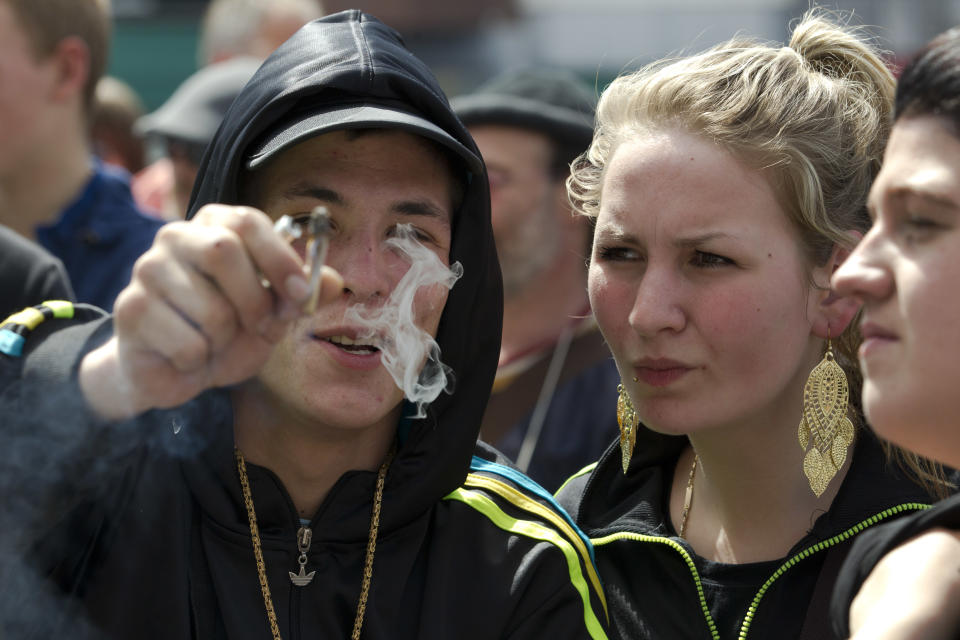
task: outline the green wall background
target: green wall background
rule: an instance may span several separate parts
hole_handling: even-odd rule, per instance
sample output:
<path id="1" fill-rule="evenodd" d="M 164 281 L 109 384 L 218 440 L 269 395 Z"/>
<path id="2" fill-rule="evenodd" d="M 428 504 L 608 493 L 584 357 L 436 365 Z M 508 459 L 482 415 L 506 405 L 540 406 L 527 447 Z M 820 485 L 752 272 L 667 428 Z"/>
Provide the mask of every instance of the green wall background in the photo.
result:
<path id="1" fill-rule="evenodd" d="M 196 18 L 155 18 L 147 20 L 129 19 L 115 21 L 108 73 L 125 81 L 139 94 L 148 113 L 160 106 L 179 84 L 197 69 L 197 48 L 198 22 Z"/>

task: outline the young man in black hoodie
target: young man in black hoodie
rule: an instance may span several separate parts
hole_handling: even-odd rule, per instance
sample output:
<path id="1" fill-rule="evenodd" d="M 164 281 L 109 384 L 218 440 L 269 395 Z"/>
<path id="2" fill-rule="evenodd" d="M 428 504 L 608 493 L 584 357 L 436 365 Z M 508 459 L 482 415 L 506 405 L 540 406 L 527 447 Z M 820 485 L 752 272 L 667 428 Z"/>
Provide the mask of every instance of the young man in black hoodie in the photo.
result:
<path id="1" fill-rule="evenodd" d="M 192 221 L 168 225 L 136 268 L 133 283 L 120 295 L 115 317 L 71 325 L 42 339 L 35 330 L 15 366 L 20 368 L 15 432 L 49 432 L 42 455 L 67 447 L 69 474 L 33 490 L 47 500 L 7 519 L 26 524 L 7 548 L 27 548 L 18 566 L 51 579 L 58 589 L 43 596 L 65 602 L 94 633 L 113 638 L 360 638 L 603 638 L 606 618 L 589 545 L 549 496 L 475 442 L 497 361 L 503 295 L 490 224 L 487 179 L 475 147 L 426 67 L 405 49 L 395 31 L 354 10 L 308 24 L 267 60 L 234 103 L 207 152 L 191 204 Z M 387 359 L 395 319 L 366 335 L 363 313 L 393 307 L 411 314 L 415 327 L 435 339 L 443 365 L 427 350 L 433 373 L 451 371 L 457 385 L 446 394 L 416 398 L 406 377 L 399 392 Z M 332 229 L 320 305 L 313 314 L 300 311 L 309 292 L 301 258 L 272 228 L 279 216 L 304 217 L 318 204 L 327 207 Z M 458 281 L 415 288 L 401 305 L 394 302 L 412 263 L 463 269 Z M 58 616 L 44 614 L 44 626 L 22 609 L 6 605 L 7 630 L 49 633 Z M 416 242 L 397 228 L 410 223 Z M 423 356 L 400 356 L 419 367 Z"/>

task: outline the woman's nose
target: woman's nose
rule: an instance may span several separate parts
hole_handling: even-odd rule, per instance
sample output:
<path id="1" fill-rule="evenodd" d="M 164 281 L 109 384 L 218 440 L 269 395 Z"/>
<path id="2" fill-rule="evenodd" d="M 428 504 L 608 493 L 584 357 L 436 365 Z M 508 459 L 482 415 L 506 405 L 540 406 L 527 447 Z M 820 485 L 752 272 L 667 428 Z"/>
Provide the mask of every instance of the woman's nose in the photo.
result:
<path id="1" fill-rule="evenodd" d="M 648 267 L 642 276 L 635 293 L 634 302 L 629 314 L 629 323 L 639 335 L 651 337 L 664 330 L 679 331 L 684 327 L 686 321 L 680 298 L 680 283 L 664 268 Z"/>
<path id="2" fill-rule="evenodd" d="M 871 300 L 883 299 L 893 291 L 893 276 L 886 263 L 884 243 L 877 226 L 874 226 L 863 238 L 855 249 L 834 273 L 831 279 L 831 285 L 839 295 L 851 297 L 865 303 Z"/>

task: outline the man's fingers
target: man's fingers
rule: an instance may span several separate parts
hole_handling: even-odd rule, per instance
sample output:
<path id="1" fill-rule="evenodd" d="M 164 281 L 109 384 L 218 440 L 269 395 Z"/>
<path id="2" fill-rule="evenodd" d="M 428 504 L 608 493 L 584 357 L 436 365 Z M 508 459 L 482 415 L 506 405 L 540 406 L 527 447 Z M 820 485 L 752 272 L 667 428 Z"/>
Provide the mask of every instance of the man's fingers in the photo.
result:
<path id="1" fill-rule="evenodd" d="M 212 322 L 224 319 L 215 316 L 224 313 L 217 304 L 222 303 L 229 307 L 236 321 L 249 331 L 257 332 L 264 323 L 269 323 L 275 312 L 275 298 L 273 293 L 263 287 L 250 256 L 240 237 L 226 228 L 212 227 L 183 241 L 176 249 L 184 261 L 189 263 L 197 277 L 191 277 L 186 284 L 195 287 L 196 294 L 209 295 L 202 301 L 209 304 L 185 304 L 185 299 L 190 297 L 190 290 L 180 291 L 169 291 L 170 299 L 178 301 L 176 306 L 183 308 L 201 327 L 213 329 L 216 325 L 203 322 L 204 316 L 213 315 Z M 219 345 L 232 339 L 232 335 L 226 337 Z M 195 310 L 198 316 L 188 312 Z"/>
<path id="2" fill-rule="evenodd" d="M 233 341 L 226 349 L 215 355 L 209 366 L 209 378 L 212 386 L 229 386 L 243 381 L 254 375 L 268 358 L 273 345 L 262 336 L 247 332 L 240 332 L 235 337 Z"/>
<path id="3" fill-rule="evenodd" d="M 252 302 L 241 297 L 238 301 L 230 300 L 212 279 L 188 265 L 184 265 L 176 260 L 168 260 L 161 251 L 137 264 L 137 279 L 154 295 L 162 299 L 191 325 L 197 328 L 207 341 L 212 351 L 216 353 L 232 340 L 234 335 L 240 328 L 243 305 L 254 306 Z M 270 308 L 269 295 L 253 287 L 252 296 L 266 297 L 269 301 L 262 305 L 266 310 L 260 313 L 267 316 Z M 241 269 L 242 265 L 237 265 L 235 269 Z"/>
<path id="4" fill-rule="evenodd" d="M 148 289 L 143 286 L 142 273 L 133 284 L 120 293 L 115 308 L 115 321 L 118 335 L 123 336 L 126 343 L 137 352 L 151 352 L 166 360 L 179 371 L 186 372 L 202 368 L 213 352 L 213 344 L 203 332 L 200 326 L 192 321 L 183 313 L 171 305 L 169 301 L 155 289 Z"/>
<path id="5" fill-rule="evenodd" d="M 242 241 L 256 271 L 262 274 L 279 296 L 300 304 L 310 296 L 309 285 L 303 271 L 303 262 L 294 250 L 273 228 L 273 223 L 267 215 L 260 211 L 249 207 L 231 207 L 223 205 L 209 205 L 198 211 L 197 222 L 204 225 L 224 227 L 237 235 Z"/>

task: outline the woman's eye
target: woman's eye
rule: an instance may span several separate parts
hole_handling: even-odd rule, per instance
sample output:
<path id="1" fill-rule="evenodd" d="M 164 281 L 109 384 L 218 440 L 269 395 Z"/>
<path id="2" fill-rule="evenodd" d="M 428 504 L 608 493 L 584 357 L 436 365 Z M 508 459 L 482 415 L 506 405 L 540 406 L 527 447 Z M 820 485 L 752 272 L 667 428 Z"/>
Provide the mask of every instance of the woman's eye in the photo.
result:
<path id="1" fill-rule="evenodd" d="M 625 247 L 612 246 L 608 247 L 603 246 L 596 249 L 596 256 L 600 261 L 617 262 L 633 261 L 639 259 L 639 254 L 636 250 Z"/>
<path id="2" fill-rule="evenodd" d="M 911 217 L 906 220 L 905 224 L 908 228 L 917 229 L 925 229 L 923 230 L 933 229 L 939 227 L 938 223 L 932 220 L 920 217 Z"/>
<path id="3" fill-rule="evenodd" d="M 733 265 L 733 261 L 728 258 L 712 253 L 704 251 L 695 251 L 692 260 L 693 265 L 697 267 L 708 268 L 712 268 Z"/>
<path id="4" fill-rule="evenodd" d="M 901 233 L 909 243 L 910 242 L 921 240 L 940 229 L 941 225 L 936 221 L 918 216 L 911 216 L 902 221 L 901 226 Z"/>

